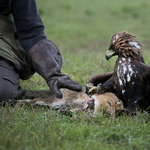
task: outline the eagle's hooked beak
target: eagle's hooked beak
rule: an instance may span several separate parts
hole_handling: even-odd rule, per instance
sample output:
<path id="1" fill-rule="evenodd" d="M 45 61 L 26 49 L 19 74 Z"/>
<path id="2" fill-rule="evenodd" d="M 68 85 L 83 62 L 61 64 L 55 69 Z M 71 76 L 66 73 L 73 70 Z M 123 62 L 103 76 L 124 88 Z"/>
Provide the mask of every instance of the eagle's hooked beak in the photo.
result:
<path id="1" fill-rule="evenodd" d="M 115 51 L 114 52 L 111 48 L 111 50 L 108 50 L 106 54 L 106 59 L 108 60 L 114 55 Z"/>

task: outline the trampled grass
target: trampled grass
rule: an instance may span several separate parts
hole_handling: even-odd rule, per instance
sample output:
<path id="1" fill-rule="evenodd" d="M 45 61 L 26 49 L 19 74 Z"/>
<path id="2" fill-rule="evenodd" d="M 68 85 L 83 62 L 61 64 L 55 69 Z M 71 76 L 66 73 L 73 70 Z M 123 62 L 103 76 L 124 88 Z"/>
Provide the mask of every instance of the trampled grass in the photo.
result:
<path id="1" fill-rule="evenodd" d="M 149 51 L 150 47 L 149 40 L 150 42 L 150 0 L 139 0 L 135 1 L 123 0 L 122 1 L 116 0 L 111 1 L 97 0 L 88 0 L 84 1 L 74 0 L 64 0 L 66 1 L 58 0 L 53 1 L 51 0 L 37 0 L 37 6 L 45 26 L 45 32 L 48 38 L 56 44 L 62 54 L 63 62 L 62 72 L 70 76 L 74 80 L 79 82 L 83 87 L 87 83 L 90 76 L 94 74 L 113 70 L 116 57 L 112 58 L 109 62 L 106 61 L 105 54 L 108 48 L 111 37 L 114 33 L 126 30 L 136 35 L 138 40 L 143 46 L 143 53 L 146 64 L 150 65 L 150 55 Z M 65 149 L 70 150 L 75 149 L 79 150 L 120 149 L 146 149 L 150 149 L 150 116 L 146 112 L 142 113 L 139 112 L 137 116 L 120 116 L 114 119 L 102 114 L 95 117 L 89 116 L 83 113 L 74 115 L 73 117 L 63 116 L 58 114 L 48 108 L 36 107 L 34 108 L 26 106 L 14 108 L 8 106 L 0 108 L 0 149 L 24 149 L 28 150 L 33 149 L 51 150 L 56 149 Z M 36 73 L 30 80 L 20 82 L 23 88 L 32 90 L 39 89 L 48 89 L 45 81 Z"/>

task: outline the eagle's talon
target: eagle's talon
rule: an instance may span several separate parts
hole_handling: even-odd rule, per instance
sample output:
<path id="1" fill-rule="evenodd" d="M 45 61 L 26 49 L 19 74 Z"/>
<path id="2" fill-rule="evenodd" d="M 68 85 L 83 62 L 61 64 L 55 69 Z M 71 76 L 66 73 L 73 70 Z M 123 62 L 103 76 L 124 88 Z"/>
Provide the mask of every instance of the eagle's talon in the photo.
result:
<path id="1" fill-rule="evenodd" d="M 93 86 L 95 87 L 93 87 L 88 91 L 91 93 L 95 93 L 96 90 L 97 92 L 97 87 Z"/>
<path id="2" fill-rule="evenodd" d="M 86 88 L 86 92 L 88 95 L 92 95 L 97 92 L 97 87 L 96 87 L 91 83 L 90 83 L 85 86 Z"/>
<path id="3" fill-rule="evenodd" d="M 116 105 L 116 111 L 123 110 L 124 108 L 122 103 L 121 102 L 117 102 Z"/>

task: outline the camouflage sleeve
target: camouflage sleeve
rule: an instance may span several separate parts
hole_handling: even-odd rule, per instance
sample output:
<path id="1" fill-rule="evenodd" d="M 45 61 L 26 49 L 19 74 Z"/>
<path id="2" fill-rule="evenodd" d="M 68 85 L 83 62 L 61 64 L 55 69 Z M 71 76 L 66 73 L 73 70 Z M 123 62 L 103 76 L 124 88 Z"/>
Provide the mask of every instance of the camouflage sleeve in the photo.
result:
<path id="1" fill-rule="evenodd" d="M 12 0 L 11 7 L 11 11 L 14 18 L 15 25 L 17 30 L 17 37 L 25 50 L 27 51 L 35 44 L 40 40 L 46 38 L 46 35 L 44 33 L 44 26 L 39 13 L 37 9 L 35 0 Z"/>

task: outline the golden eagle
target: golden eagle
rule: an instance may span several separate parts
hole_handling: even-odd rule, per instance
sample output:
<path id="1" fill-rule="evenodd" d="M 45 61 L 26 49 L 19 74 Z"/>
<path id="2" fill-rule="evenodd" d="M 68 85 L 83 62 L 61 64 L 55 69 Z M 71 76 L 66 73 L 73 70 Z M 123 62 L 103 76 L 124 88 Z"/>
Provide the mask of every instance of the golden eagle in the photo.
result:
<path id="1" fill-rule="evenodd" d="M 146 65 L 143 58 L 141 48 L 142 48 L 141 44 L 137 41 L 136 36 L 125 31 L 121 33 L 115 33 L 112 37 L 109 49 L 106 54 L 106 59 L 108 60 L 113 56 L 118 55 L 117 62 L 116 60 L 114 71 L 112 72 L 101 74 L 94 75 L 89 79 L 89 83 L 93 83 L 95 85 L 101 82 L 100 86 L 102 91 L 100 92 L 106 92 L 110 91 L 116 94 L 116 96 L 122 100 L 125 108 L 129 110 L 135 110 L 135 108 L 140 107 L 143 111 L 143 109 L 147 109 L 150 105 L 150 66 Z"/>

